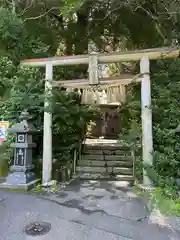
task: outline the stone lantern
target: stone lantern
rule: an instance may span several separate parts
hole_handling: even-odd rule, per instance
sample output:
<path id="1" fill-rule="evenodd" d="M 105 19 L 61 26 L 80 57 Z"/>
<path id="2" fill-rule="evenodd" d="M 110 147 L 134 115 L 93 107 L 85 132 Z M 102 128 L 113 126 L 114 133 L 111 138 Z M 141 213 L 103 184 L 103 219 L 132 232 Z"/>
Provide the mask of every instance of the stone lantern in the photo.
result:
<path id="1" fill-rule="evenodd" d="M 32 134 L 36 131 L 34 127 L 29 121 L 31 117 L 27 111 L 23 111 L 25 112 L 22 112 L 20 118 L 21 122 L 14 125 L 10 128 L 9 127 L 8 132 L 16 134 L 16 138 L 15 142 L 10 146 L 14 148 L 13 160 L 13 164 L 10 169 L 10 173 L 8 175 L 5 184 L 4 182 L 4 186 L 8 186 L 12 188 L 21 188 L 25 190 L 27 190 L 35 185 L 38 181 L 38 179 L 36 179 L 35 174 L 33 171 L 34 167 L 32 164 L 32 151 L 36 146 L 36 144 L 32 142 Z"/>

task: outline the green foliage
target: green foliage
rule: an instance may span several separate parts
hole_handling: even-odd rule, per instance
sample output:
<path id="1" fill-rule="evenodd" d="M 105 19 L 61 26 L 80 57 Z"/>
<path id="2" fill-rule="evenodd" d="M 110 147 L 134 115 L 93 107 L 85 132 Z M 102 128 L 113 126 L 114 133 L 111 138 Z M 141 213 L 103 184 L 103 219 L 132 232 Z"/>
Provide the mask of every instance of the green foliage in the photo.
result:
<path id="1" fill-rule="evenodd" d="M 153 62 L 151 77 L 152 85 L 152 100 L 153 122 L 153 134 L 154 146 L 153 161 L 154 167 L 147 170 L 150 176 L 158 186 L 177 189 L 177 184 L 176 179 L 180 178 L 180 147 L 180 139 L 175 133 L 176 128 L 179 123 L 180 115 L 179 107 L 180 85 L 179 78 L 180 80 L 180 60 L 162 61 Z M 141 160 L 142 153 L 138 151 L 139 139 L 141 143 L 141 134 L 139 130 L 141 130 L 140 107 L 140 92 L 138 88 L 136 88 L 134 94 L 132 94 L 129 100 L 122 109 L 122 114 L 121 114 L 125 129 L 124 135 L 126 135 L 126 140 L 133 145 L 137 156 L 141 157 L 138 166 L 138 173 L 142 172 L 142 159 Z M 139 173 L 137 177 L 141 178 L 140 175 Z M 141 169 L 139 169 L 140 165 Z"/>
<path id="2" fill-rule="evenodd" d="M 41 120 L 39 118 L 43 110 L 43 91 L 43 76 L 40 71 L 34 68 L 25 68 L 15 67 L 11 61 L 7 58 L 1 58 L 0 63 L 2 63 L 0 70 L 0 76 L 2 76 L 0 84 L 4 87 L 3 89 L 4 91 L 2 95 L 1 94 L 2 99 L 0 102 L 0 114 L 2 119 L 8 120 L 12 123 L 17 122 L 20 114 L 24 109 L 28 109 L 31 114 L 36 118 L 36 122 L 39 122 Z M 6 68 L 3 67 L 6 63 Z M 40 122 L 38 125 L 41 126 Z"/>
<path id="3" fill-rule="evenodd" d="M 0 7 L 0 50 L 1 56 L 7 56 L 9 57 L 17 64 L 21 58 L 34 57 L 39 57 L 40 55 L 43 56 L 43 53 L 47 53 L 49 46 L 41 40 L 41 38 L 36 35 L 31 35 L 26 27 L 27 27 L 24 23 L 22 19 L 20 18 L 14 13 L 7 9 Z"/>
<path id="4" fill-rule="evenodd" d="M 83 105 L 79 105 L 79 97 L 76 92 L 70 93 L 65 92 L 67 91 L 60 91 L 55 88 L 53 95 L 52 105 L 53 109 L 53 131 L 54 139 L 53 143 L 54 149 L 54 157 L 61 160 L 66 161 L 66 159 L 71 160 L 72 158 L 72 150 L 76 148 L 77 150 L 79 145 L 79 141 L 83 139 L 85 131 L 86 125 L 92 119 L 94 111 L 90 107 Z"/>
<path id="5" fill-rule="evenodd" d="M 165 197 L 164 193 L 165 189 L 160 187 L 155 188 L 155 189 L 150 192 L 144 191 L 135 186 L 134 185 L 133 190 L 137 195 L 139 195 L 145 198 L 148 203 L 149 207 L 158 209 L 161 213 L 162 214 L 166 216 L 170 216 L 174 215 L 179 217 L 180 215 L 180 200 L 177 196 L 177 193 L 175 193 L 173 188 L 172 191 L 169 192 L 170 194 L 167 193 Z M 175 194 L 172 194 L 173 193 Z"/>
<path id="6" fill-rule="evenodd" d="M 1 47 L 3 46 L 6 50 L 10 51 L 19 48 L 19 44 L 21 43 L 20 39 L 22 38 L 23 30 L 23 23 L 21 19 L 19 18 L 14 14 L 8 10 L 4 8 L 0 7 L 0 43 Z"/>
<path id="7" fill-rule="evenodd" d="M 7 145 L 1 142 L 0 149 L 0 177 L 3 177 L 7 175 L 8 169 L 9 163 L 10 165 L 10 160 L 12 155 L 12 151 L 9 149 Z"/>
<path id="8" fill-rule="evenodd" d="M 179 123 L 180 115 L 179 106 L 180 86 L 179 82 L 180 72 L 179 68 L 180 66 L 180 60 L 175 60 L 173 61 L 166 61 L 157 63 L 157 67 L 159 66 L 159 74 L 158 72 L 154 75 L 152 79 L 153 83 L 152 100 L 153 118 L 154 150 L 154 163 L 156 172 L 161 176 L 161 180 L 167 185 L 176 185 L 176 179 L 180 177 L 180 150 L 179 152 L 180 141 L 175 133 L 176 128 Z M 154 70 L 157 71 L 157 68 Z"/>
<path id="9" fill-rule="evenodd" d="M 68 15 L 73 13 L 80 9 L 80 7 L 88 0 L 77 0 L 79 1 L 71 0 L 62 0 L 61 3 L 61 14 L 66 15 Z"/>

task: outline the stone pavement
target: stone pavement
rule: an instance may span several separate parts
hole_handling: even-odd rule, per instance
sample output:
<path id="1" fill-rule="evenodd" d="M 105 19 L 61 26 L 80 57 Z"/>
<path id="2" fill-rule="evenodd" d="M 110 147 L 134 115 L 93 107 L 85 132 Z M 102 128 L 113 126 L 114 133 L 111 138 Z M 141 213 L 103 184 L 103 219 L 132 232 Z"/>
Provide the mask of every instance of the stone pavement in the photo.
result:
<path id="1" fill-rule="evenodd" d="M 45 240 L 104 240 L 127 240 L 131 239 L 136 240 L 148 240 L 152 239 L 165 240 L 176 240 L 180 239 L 180 221 L 178 217 L 166 218 L 162 216 L 157 212 L 149 213 L 143 200 L 136 196 L 129 187 L 123 187 L 122 183 L 116 182 L 82 181 L 75 180 L 65 187 L 61 187 L 56 194 L 48 192 L 35 196 L 28 194 L 0 191 L 0 240 L 32 240 L 30 239 Z M 31 237 L 25 234 L 23 230 L 26 225 L 33 221 L 46 221 L 52 224 L 52 229 L 46 235 L 35 237 Z"/>

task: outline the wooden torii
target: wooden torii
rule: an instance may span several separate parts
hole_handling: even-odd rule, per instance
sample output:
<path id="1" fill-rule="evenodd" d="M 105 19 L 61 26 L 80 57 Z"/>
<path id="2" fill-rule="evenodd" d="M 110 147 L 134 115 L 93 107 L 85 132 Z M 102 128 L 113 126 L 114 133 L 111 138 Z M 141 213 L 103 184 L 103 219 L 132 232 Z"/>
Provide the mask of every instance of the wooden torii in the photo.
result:
<path id="1" fill-rule="evenodd" d="M 58 85 L 73 88 L 86 88 L 101 87 L 103 90 L 103 85 L 119 85 L 123 84 L 126 85 L 135 80 L 137 82 L 141 82 L 141 107 L 142 129 L 142 141 L 143 163 L 152 166 L 153 160 L 152 154 L 153 150 L 152 121 L 151 96 L 150 67 L 150 60 L 179 58 L 180 54 L 180 48 L 157 48 L 155 49 L 149 49 L 132 51 L 109 53 L 104 54 L 92 53 L 88 55 L 70 56 L 58 56 L 49 58 L 33 59 L 29 59 L 21 61 L 21 66 L 38 67 L 45 67 L 45 71 L 46 75 L 45 80 L 45 97 L 50 95 L 53 87 Z M 98 74 L 98 64 L 105 64 L 119 62 L 126 62 L 129 61 L 140 61 L 140 74 L 137 76 L 129 75 L 117 77 L 116 79 L 99 79 Z M 44 114 L 44 123 L 43 146 L 43 183 L 47 183 L 51 180 L 52 164 L 52 114 L 45 111 Z M 89 65 L 89 80 L 77 80 L 53 82 L 53 66 L 63 66 L 78 65 L 80 64 Z M 149 186 L 151 182 L 144 170 L 143 177 L 143 181 L 144 185 Z M 45 106 L 50 105 L 46 97 L 45 102 Z"/>

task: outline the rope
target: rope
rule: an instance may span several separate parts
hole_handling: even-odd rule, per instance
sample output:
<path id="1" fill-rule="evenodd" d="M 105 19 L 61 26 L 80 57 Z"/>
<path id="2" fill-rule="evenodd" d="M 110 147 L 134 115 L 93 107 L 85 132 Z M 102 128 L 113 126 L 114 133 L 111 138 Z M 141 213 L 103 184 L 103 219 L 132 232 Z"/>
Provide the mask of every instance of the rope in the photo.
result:
<path id="1" fill-rule="evenodd" d="M 97 91 L 101 91 L 109 89 L 107 88 L 122 86 L 120 85 L 125 85 L 127 84 L 122 84 L 120 80 L 118 83 L 100 84 L 102 83 L 94 85 L 90 86 L 92 85 L 90 85 L 82 87 L 78 87 L 82 89 L 87 89 L 89 91 L 93 91 L 91 92 Z M 140 73 L 138 74 L 132 78 L 132 79 L 129 84 L 132 83 L 138 78 L 144 75 L 144 74 L 148 74 L 146 73 Z"/>
<path id="2" fill-rule="evenodd" d="M 126 97 L 126 85 L 128 85 L 124 83 L 120 83 L 122 82 L 121 81 L 114 83 L 110 83 L 106 84 L 100 83 L 95 85 L 79 86 L 72 87 L 72 86 L 67 87 L 65 86 L 68 90 L 69 89 L 77 88 L 82 90 L 82 95 L 81 93 L 82 99 L 82 103 L 87 104 L 91 104 L 95 101 L 96 102 L 97 100 L 101 98 L 99 94 L 104 91 L 106 92 L 107 100 L 107 102 L 118 102 L 122 103 L 125 101 Z M 131 79 L 132 80 L 127 84 L 130 84 L 132 83 L 138 78 L 144 75 L 145 74 L 150 74 L 148 73 L 139 73 Z"/>
<path id="3" fill-rule="evenodd" d="M 86 90 L 85 89 L 89 91 L 95 92 L 96 91 L 100 91 L 107 90 L 108 88 L 121 86 L 122 85 L 128 85 L 124 83 L 120 83 L 122 82 L 120 80 L 117 84 L 117 82 L 115 83 L 111 83 L 105 84 L 101 83 L 94 85 L 80 86 L 63 86 L 66 88 L 78 88 L 84 90 L 82 89 Z M 132 78 L 132 80 L 127 84 L 130 84 L 134 82 L 137 78 L 141 77 L 145 74 L 150 74 L 148 73 L 140 73 L 138 74 Z"/>

